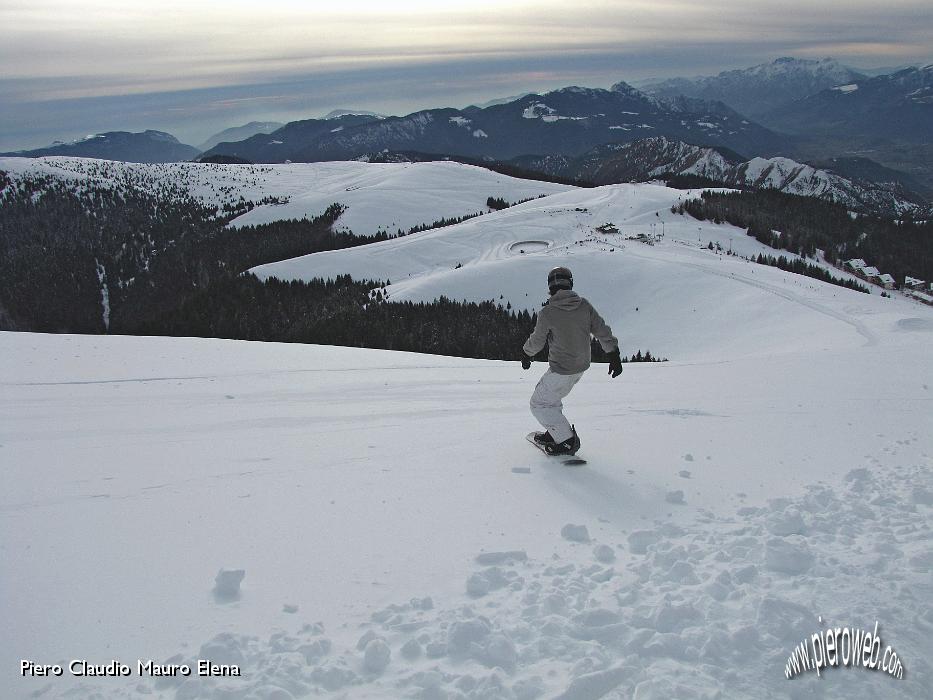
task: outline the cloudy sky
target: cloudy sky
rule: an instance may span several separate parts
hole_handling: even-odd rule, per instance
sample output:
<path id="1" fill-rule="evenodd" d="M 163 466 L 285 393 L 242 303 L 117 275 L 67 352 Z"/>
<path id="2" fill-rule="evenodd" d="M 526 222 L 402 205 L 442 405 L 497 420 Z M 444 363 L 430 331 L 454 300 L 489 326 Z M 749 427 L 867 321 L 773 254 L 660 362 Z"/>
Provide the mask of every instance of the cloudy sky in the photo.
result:
<path id="1" fill-rule="evenodd" d="M 520 0 L 186 0 L 0 0 L 0 150 L 41 146 L 98 131 L 160 129 L 196 145 L 220 129 L 257 119 L 282 121 L 321 116 L 334 109 L 351 107 L 401 115 L 421 108 L 467 104 L 574 84 L 605 88 L 619 80 L 713 74 L 789 56 L 812 58 L 831 56 L 857 68 L 892 66 L 931 60 L 933 17 L 928 0 L 791 0 L 758 2 L 754 0 L 539 0 L 533 3 Z"/>

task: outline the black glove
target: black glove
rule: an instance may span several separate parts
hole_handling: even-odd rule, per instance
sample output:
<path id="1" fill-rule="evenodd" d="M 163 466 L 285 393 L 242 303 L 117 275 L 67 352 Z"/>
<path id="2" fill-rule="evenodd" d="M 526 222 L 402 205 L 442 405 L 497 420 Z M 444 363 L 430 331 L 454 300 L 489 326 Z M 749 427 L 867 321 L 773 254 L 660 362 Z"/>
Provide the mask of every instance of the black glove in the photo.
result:
<path id="1" fill-rule="evenodd" d="M 614 379 L 622 373 L 623 369 L 619 350 L 618 349 L 608 354 L 609 362 L 609 369 L 608 373 Z"/>
<path id="2" fill-rule="evenodd" d="M 524 354 L 521 360 L 522 368 L 526 370 L 530 369 L 532 364 L 531 358 Z"/>

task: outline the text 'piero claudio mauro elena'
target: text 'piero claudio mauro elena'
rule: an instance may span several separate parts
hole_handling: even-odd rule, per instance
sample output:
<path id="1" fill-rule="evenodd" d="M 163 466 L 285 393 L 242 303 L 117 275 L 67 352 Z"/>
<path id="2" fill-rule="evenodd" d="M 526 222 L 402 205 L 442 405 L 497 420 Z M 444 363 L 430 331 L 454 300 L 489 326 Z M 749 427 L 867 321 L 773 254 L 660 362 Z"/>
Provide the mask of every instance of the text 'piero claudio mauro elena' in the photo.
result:
<path id="1" fill-rule="evenodd" d="M 152 660 L 137 659 L 133 665 L 114 660 L 104 663 L 94 663 L 81 659 L 75 659 L 65 664 L 44 664 L 22 659 L 20 672 L 22 677 L 59 677 L 67 674 L 77 677 L 129 677 L 135 675 L 143 677 L 182 676 L 242 676 L 240 669 L 237 664 L 219 664 L 203 659 L 198 659 L 193 667 L 189 664 L 171 664 L 157 663 Z"/>

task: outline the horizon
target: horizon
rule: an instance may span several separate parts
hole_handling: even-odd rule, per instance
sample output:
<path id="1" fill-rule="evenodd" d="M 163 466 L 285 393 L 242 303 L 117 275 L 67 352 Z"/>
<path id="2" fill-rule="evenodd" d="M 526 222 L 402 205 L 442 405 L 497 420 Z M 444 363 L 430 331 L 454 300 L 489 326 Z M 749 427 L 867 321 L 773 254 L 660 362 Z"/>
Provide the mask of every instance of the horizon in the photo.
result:
<path id="1" fill-rule="evenodd" d="M 338 108 L 401 116 L 429 108 L 470 106 L 530 92 L 541 93 L 571 85 L 604 88 L 621 81 L 637 84 L 649 79 L 707 76 L 767 63 L 784 56 L 807 60 L 829 57 L 860 71 L 928 63 L 932 21 L 922 2 L 908 0 L 889 10 L 860 0 L 834 16 L 803 2 L 758 4 L 753 8 L 723 0 L 714 9 L 686 7 L 672 2 L 645 4 L 632 0 L 613 4 L 584 0 L 570 8 L 551 0 L 531 4 L 527 0 L 451 2 L 439 7 L 421 0 L 405 0 L 388 8 L 366 0 L 347 0 L 337 9 L 323 4 L 275 0 L 258 11 L 244 0 L 126 5 L 112 0 L 81 2 L 38 0 L 26 8 L 0 0 L 0 56 L 5 70 L 0 82 L 0 151 L 28 150 L 108 131 L 162 130 L 195 147 L 222 130 L 255 121 L 285 122 L 321 117 Z"/>

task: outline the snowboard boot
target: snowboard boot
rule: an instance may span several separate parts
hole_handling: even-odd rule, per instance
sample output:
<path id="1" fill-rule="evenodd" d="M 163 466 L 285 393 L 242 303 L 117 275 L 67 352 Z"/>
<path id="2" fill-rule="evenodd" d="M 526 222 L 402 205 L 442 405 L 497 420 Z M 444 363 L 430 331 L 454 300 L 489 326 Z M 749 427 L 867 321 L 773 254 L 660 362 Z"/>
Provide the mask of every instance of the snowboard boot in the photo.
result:
<path id="1" fill-rule="evenodd" d="M 542 433 L 535 433 L 534 438 L 534 442 L 539 445 L 544 446 L 555 443 L 549 432 L 546 431 Z"/>
<path id="2" fill-rule="evenodd" d="M 550 455 L 574 455 L 579 450 L 581 443 L 574 426 L 572 426 L 573 433 L 571 437 L 560 443 L 552 443 L 545 445 L 545 451 Z"/>

